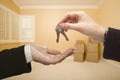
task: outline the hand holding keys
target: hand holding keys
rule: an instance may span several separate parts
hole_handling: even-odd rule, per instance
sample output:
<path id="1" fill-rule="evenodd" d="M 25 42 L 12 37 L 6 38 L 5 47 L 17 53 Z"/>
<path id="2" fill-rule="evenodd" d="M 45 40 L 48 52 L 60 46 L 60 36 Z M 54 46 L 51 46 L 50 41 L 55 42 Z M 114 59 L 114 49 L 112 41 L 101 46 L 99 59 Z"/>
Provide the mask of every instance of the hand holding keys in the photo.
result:
<path id="1" fill-rule="evenodd" d="M 57 37 L 56 41 L 58 44 L 59 41 L 60 33 L 64 36 L 67 41 L 69 41 L 69 40 L 64 31 L 62 28 L 63 27 L 59 27 L 62 25 L 58 25 L 58 27 L 57 25 L 55 29 L 56 31 Z"/>

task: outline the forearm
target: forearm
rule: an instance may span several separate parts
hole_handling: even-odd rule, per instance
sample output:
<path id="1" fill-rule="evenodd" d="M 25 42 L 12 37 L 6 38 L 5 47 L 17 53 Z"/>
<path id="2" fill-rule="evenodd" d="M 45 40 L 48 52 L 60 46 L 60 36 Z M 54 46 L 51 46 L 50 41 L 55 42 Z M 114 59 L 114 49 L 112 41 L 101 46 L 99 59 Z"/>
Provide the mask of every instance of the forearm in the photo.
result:
<path id="1" fill-rule="evenodd" d="M 27 63 L 26 60 L 24 50 L 24 46 L 19 46 L 21 47 L 10 49 L 4 50 L 0 52 L 0 79 L 12 76 L 17 75 L 24 73 L 30 72 L 31 71 L 31 67 L 30 63 Z"/>

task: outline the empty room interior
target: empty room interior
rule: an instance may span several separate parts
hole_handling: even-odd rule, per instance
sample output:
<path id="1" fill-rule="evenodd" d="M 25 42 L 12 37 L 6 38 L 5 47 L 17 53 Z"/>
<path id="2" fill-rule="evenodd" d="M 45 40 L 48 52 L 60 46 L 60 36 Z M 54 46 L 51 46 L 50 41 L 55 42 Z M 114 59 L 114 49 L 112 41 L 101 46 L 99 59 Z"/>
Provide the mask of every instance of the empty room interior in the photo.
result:
<path id="1" fill-rule="evenodd" d="M 58 50 L 62 53 L 68 49 L 72 47 L 75 48 L 73 54 L 68 57 L 61 62 L 57 64 L 52 65 L 45 65 L 41 63 L 38 63 L 34 61 L 31 61 L 31 72 L 18 75 L 11 76 L 1 79 L 4 80 L 120 80 L 120 62 L 115 60 L 107 59 L 103 58 L 104 46 L 104 41 L 102 42 L 95 40 L 88 36 L 78 31 L 72 30 L 64 31 L 67 36 L 69 40 L 69 41 L 66 40 L 64 35 L 60 34 L 59 38 L 59 42 L 56 42 L 57 36 L 56 30 L 55 29 L 59 21 L 66 15 L 71 12 L 85 12 L 85 14 L 89 15 L 95 22 L 96 23 L 104 27 L 105 28 L 112 27 L 110 28 L 120 29 L 120 0 L 0 0 L 0 51 L 4 51 L 3 50 L 15 48 L 20 46 L 30 44 L 34 44 Z M 1 66 L 3 64 L 1 63 L 0 63 Z M 1 70 L 0 73 L 2 72 Z"/>

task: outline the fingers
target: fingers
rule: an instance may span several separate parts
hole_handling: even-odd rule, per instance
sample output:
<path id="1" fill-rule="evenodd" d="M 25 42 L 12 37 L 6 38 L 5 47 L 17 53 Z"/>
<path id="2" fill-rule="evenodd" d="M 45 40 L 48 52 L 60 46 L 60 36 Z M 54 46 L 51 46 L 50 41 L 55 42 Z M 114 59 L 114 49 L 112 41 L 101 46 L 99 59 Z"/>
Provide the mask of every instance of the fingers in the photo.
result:
<path id="1" fill-rule="evenodd" d="M 60 61 L 65 59 L 67 57 L 73 54 L 74 48 L 71 48 L 67 50 L 60 55 L 59 59 Z"/>
<path id="2" fill-rule="evenodd" d="M 60 54 L 54 56 L 50 61 L 51 64 L 55 64 L 60 62 L 64 60 L 64 59 L 72 54 L 73 54 L 74 48 L 69 48 L 71 49 L 66 50 L 64 53 Z"/>
<path id="3" fill-rule="evenodd" d="M 80 25 L 77 24 L 79 23 L 63 23 L 65 24 L 61 27 L 65 30 L 68 31 L 70 29 L 74 30 L 79 31 Z"/>
<path id="4" fill-rule="evenodd" d="M 77 25 L 80 20 L 81 16 L 83 13 L 84 12 L 80 11 L 78 12 L 71 12 L 66 14 L 61 20 L 58 24 L 59 25 L 63 24 L 62 25 L 64 26 L 60 26 L 66 31 L 68 31 L 68 29 L 77 30 L 78 32 L 78 28 Z"/>
<path id="5" fill-rule="evenodd" d="M 47 53 L 52 55 L 56 55 L 62 53 L 56 50 L 49 50 L 51 49 L 47 50 Z"/>
<path id="6" fill-rule="evenodd" d="M 82 18 L 82 17 L 86 16 L 86 13 L 83 11 L 75 11 L 77 12 L 72 12 L 68 13 L 59 21 L 57 25 L 60 25 L 62 23 L 78 23 Z"/>
<path id="7" fill-rule="evenodd" d="M 72 13 L 67 13 L 58 23 L 57 25 L 60 25 L 61 23 L 72 22 L 72 23 L 77 21 L 79 17 L 76 13 L 70 12 Z"/>
<path id="8" fill-rule="evenodd" d="M 61 25 L 59 24 L 67 22 L 68 19 L 69 21 L 70 16 L 69 18 L 69 14 L 66 14 L 58 23 L 57 25 Z"/>

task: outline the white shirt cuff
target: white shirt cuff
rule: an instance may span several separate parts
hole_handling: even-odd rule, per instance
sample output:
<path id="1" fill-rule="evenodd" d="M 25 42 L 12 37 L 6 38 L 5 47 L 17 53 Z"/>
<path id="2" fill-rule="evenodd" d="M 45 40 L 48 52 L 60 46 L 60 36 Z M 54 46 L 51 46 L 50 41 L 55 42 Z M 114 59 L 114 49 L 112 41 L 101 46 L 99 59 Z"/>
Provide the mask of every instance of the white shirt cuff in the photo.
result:
<path id="1" fill-rule="evenodd" d="M 24 50 L 25 52 L 26 62 L 29 63 L 33 60 L 32 57 L 31 52 L 30 45 L 25 45 Z"/>

